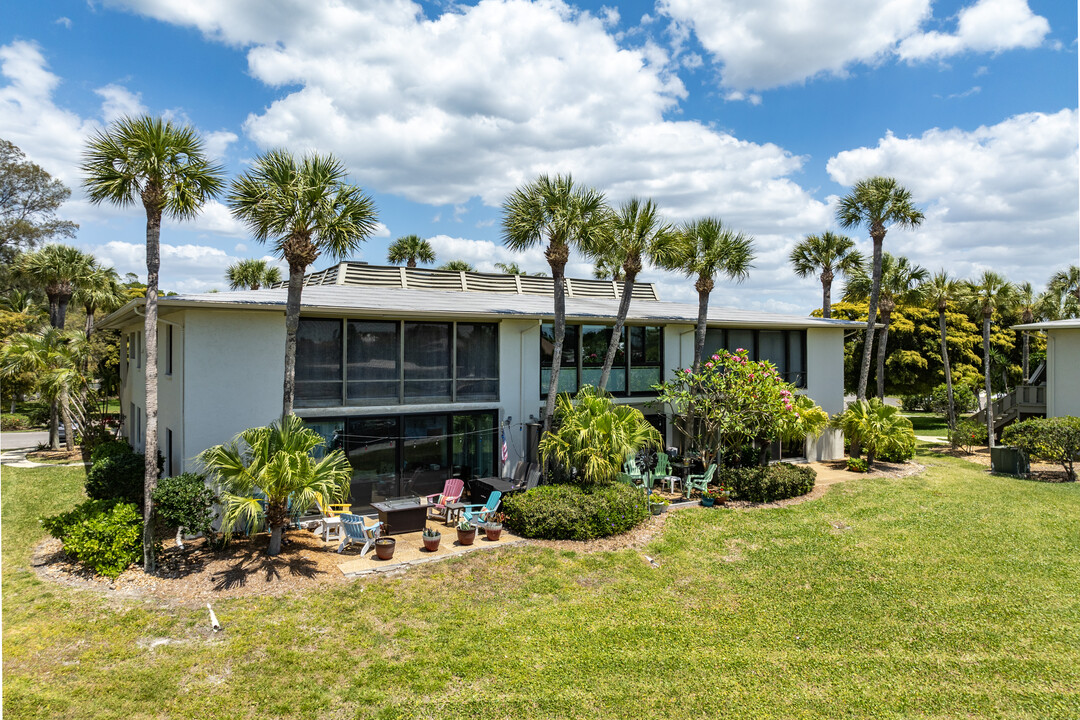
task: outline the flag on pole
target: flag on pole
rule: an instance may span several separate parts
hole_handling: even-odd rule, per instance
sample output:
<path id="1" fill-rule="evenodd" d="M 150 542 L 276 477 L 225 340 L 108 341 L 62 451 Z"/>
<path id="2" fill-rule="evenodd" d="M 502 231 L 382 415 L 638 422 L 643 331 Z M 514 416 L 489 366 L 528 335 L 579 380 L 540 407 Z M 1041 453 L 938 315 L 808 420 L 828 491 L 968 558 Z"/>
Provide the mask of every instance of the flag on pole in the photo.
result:
<path id="1" fill-rule="evenodd" d="M 503 472 L 505 475 L 505 467 L 508 460 L 508 448 L 504 429 L 501 432 L 501 461 L 503 465 Z"/>

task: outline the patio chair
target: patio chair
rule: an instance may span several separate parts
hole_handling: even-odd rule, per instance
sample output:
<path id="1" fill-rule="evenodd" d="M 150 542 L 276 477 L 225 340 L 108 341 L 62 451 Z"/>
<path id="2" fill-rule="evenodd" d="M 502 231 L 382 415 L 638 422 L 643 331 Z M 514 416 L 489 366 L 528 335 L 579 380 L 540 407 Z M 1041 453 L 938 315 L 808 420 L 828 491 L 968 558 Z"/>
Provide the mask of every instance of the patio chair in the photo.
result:
<path id="1" fill-rule="evenodd" d="M 685 497 L 689 498 L 692 491 L 696 490 L 703 493 L 707 491 L 708 486 L 714 479 L 717 469 L 717 465 L 713 462 L 702 475 L 688 475 L 685 484 Z"/>
<path id="2" fill-rule="evenodd" d="M 674 492 L 675 482 L 682 484 L 682 479 L 672 473 L 669 456 L 662 451 L 657 454 L 657 461 L 653 476 L 654 481 L 659 480 L 661 484 L 668 483 L 670 492 Z"/>
<path id="3" fill-rule="evenodd" d="M 442 492 L 433 494 L 426 496 L 426 500 L 428 504 L 427 516 L 430 518 L 434 517 L 446 520 L 447 516 L 447 504 L 459 502 L 464 490 L 464 481 L 460 478 L 451 478 L 446 481 Z"/>
<path id="4" fill-rule="evenodd" d="M 487 521 L 488 515 L 495 513 L 500 503 L 502 494 L 500 491 L 493 491 L 489 496 L 486 503 L 479 505 L 470 505 L 464 506 L 461 510 L 461 516 L 471 524 L 478 525 Z"/>
<path id="5" fill-rule="evenodd" d="M 344 535 L 338 548 L 337 552 L 342 553 L 345 548 L 354 543 L 362 544 L 361 557 L 373 547 L 376 540 L 380 537 L 383 523 L 378 521 L 371 525 L 367 525 L 363 517 L 351 514 L 342 514 L 340 517 Z"/>

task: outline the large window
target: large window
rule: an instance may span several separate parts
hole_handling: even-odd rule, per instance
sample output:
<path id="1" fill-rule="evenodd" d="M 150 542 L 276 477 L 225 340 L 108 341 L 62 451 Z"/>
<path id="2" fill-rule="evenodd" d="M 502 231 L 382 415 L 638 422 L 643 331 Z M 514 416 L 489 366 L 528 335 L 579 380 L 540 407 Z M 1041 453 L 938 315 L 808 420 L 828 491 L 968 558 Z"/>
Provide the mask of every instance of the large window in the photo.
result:
<path id="1" fill-rule="evenodd" d="M 452 323 L 300 318 L 296 363 L 296 408 L 387 405 L 407 403 L 498 401 L 499 384 L 498 323 Z"/>
<path id="2" fill-rule="evenodd" d="M 726 349 L 733 353 L 740 349 L 745 349 L 750 360 L 766 360 L 774 364 L 785 380 L 800 388 L 806 387 L 805 347 L 806 339 L 805 330 L 761 330 L 709 328 L 706 333 L 705 354 L 709 355 L 719 349 Z"/>
<path id="3" fill-rule="evenodd" d="M 660 382 L 662 375 L 662 358 L 663 328 L 655 326 L 624 326 L 606 389 L 614 395 L 655 395 L 652 385 Z M 600 325 L 570 325 L 566 328 L 559 382 L 559 392 L 576 392 L 581 384 L 598 385 L 613 328 Z M 541 329 L 540 352 L 541 367 L 540 396 L 545 397 L 548 390 L 554 341 L 552 324 L 544 324 Z"/>

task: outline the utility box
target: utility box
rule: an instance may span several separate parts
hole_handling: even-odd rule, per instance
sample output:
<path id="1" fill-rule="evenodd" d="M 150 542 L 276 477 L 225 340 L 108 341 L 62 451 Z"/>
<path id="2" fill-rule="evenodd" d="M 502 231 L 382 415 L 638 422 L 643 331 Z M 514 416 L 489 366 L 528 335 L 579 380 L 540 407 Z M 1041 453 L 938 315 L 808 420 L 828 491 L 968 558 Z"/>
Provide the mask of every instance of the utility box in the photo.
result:
<path id="1" fill-rule="evenodd" d="M 991 459 L 991 472 L 1022 476 L 1026 476 L 1031 472 L 1028 458 L 1025 452 L 1020 448 L 1008 446 L 995 446 L 990 449 Z"/>

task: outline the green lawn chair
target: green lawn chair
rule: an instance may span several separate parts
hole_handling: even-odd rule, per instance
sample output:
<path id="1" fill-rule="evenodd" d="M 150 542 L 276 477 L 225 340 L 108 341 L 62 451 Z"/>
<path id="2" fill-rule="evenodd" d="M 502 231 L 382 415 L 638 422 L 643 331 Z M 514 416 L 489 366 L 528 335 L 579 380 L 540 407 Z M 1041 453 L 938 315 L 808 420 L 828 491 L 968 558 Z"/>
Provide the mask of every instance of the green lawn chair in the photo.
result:
<path id="1" fill-rule="evenodd" d="M 706 492 L 709 484 L 713 481 L 717 470 L 717 465 L 714 463 L 709 466 L 704 474 L 696 475 L 688 475 L 685 484 L 685 495 L 688 499 L 692 491 L 696 490 L 702 493 Z"/>
<path id="2" fill-rule="evenodd" d="M 667 483 L 671 492 L 674 492 L 674 487 L 676 482 L 682 485 L 682 479 L 672 473 L 669 456 L 666 453 L 658 452 L 656 466 L 652 474 L 653 484 L 658 479 L 662 486 Z"/>

